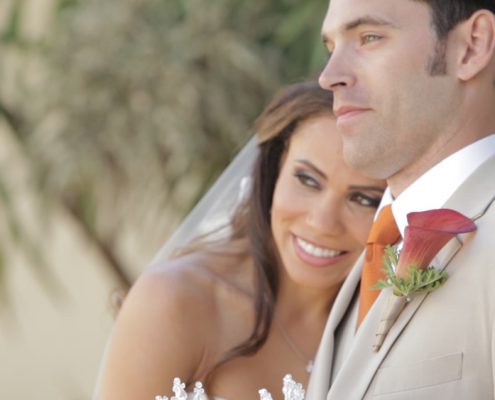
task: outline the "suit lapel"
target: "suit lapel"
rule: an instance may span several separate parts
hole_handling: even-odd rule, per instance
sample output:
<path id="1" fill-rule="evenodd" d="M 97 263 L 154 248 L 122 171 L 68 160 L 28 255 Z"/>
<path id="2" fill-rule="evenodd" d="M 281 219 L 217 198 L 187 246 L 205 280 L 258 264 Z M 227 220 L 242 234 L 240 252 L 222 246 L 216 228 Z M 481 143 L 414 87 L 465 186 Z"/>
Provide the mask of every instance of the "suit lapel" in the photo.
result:
<path id="1" fill-rule="evenodd" d="M 364 258 L 363 252 L 344 282 L 335 300 L 321 340 L 315 361 L 315 364 L 308 388 L 307 397 L 308 400 L 319 400 L 324 399 L 329 390 L 334 354 L 335 332 L 342 319 L 349 308 L 360 281 L 360 277 Z"/>
<path id="2" fill-rule="evenodd" d="M 338 373 L 328 395 L 328 399 L 360 399 L 364 397 L 373 378 L 380 365 L 400 335 L 426 298 L 427 294 L 416 295 L 399 316 L 389 332 L 380 350 L 375 353 L 372 348 L 375 333 L 383 309 L 386 305 L 388 291 L 383 291 L 380 295 L 360 327 L 356 335 L 353 346 L 344 364 Z M 481 218 L 495 200 L 495 157 L 491 157 L 467 179 L 447 202 L 444 207 L 454 209 L 475 220 Z M 455 237 L 436 256 L 433 263 L 436 267 L 443 270 L 448 266 L 462 247 L 464 237 Z M 468 239 L 476 233 L 465 235 Z"/>
<path id="3" fill-rule="evenodd" d="M 352 349 L 345 363 L 339 372 L 331 389 L 329 399 L 359 399 L 363 398 L 378 368 L 393 345 L 426 298 L 427 294 L 422 294 L 415 296 L 402 312 L 388 334 L 382 346 L 377 353 L 372 350 L 375 333 L 378 326 L 382 311 L 385 307 L 390 292 L 383 290 L 357 332 Z M 437 257 L 439 267 L 445 269 L 449 263 L 462 246 L 461 242 L 454 239 L 445 246 Z"/>

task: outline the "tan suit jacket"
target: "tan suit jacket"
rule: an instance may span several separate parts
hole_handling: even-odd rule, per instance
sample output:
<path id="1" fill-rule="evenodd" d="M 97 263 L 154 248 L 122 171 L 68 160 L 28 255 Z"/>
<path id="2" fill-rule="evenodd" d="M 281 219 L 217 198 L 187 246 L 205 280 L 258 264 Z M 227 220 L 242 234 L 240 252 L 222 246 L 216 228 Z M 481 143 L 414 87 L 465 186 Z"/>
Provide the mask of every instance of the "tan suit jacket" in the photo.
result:
<path id="1" fill-rule="evenodd" d="M 318 352 L 305 400 L 343 400 L 376 399 L 385 400 L 494 399 L 495 347 L 495 204 L 495 157 L 492 157 L 472 174 L 443 207 L 454 209 L 475 220 L 478 228 L 476 232 L 454 238 L 437 254 L 435 267 L 445 269 L 449 276 L 444 286 L 429 294 L 417 295 L 405 308 L 389 332 L 380 351 L 372 352 L 372 345 L 379 318 L 387 296 L 386 292 L 382 292 L 356 334 L 357 299 L 363 256 L 359 259 L 340 291 L 329 317 Z"/>

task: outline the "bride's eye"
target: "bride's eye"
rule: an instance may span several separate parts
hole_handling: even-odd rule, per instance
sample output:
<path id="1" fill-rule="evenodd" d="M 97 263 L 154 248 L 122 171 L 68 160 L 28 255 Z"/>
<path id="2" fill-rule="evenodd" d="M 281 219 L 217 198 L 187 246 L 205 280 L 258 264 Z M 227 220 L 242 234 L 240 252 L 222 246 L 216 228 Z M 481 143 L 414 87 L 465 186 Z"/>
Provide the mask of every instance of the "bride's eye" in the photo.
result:
<path id="1" fill-rule="evenodd" d="M 354 202 L 361 206 L 366 207 L 377 208 L 379 205 L 381 200 L 381 196 L 372 196 L 359 192 L 353 192 L 355 193 L 351 193 L 350 198 L 349 196 L 350 201 Z"/>
<path id="2" fill-rule="evenodd" d="M 314 189 L 320 189 L 321 187 L 319 181 L 310 174 L 304 171 L 297 171 L 293 174 L 301 184 L 306 187 Z"/>

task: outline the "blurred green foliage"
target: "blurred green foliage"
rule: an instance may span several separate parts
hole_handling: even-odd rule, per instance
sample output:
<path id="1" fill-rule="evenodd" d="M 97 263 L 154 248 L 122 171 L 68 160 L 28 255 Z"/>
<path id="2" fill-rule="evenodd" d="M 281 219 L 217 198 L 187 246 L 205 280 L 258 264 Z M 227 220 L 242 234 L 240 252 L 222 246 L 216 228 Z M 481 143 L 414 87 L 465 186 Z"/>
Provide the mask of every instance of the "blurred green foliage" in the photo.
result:
<path id="1" fill-rule="evenodd" d="M 69 214 L 99 251 L 123 287 L 132 281 L 126 263 L 123 236 L 130 233 L 136 246 L 150 251 L 161 243 L 252 133 L 253 121 L 277 89 L 286 83 L 316 77 L 324 62 L 325 52 L 320 39 L 320 30 L 328 0 L 212 0 L 207 2 L 196 0 L 54 0 L 52 22 L 40 37 L 33 39 L 22 33 L 22 21 L 27 1 L 12 2 L 6 25 L 0 27 L 0 50 L 16 54 L 28 62 L 15 73 L 20 85 L 8 93 L 0 87 L 0 114 L 26 159 L 41 208 L 40 221 L 48 221 L 49 210 L 60 209 Z M 31 252 L 44 246 L 30 244 L 29 227 L 19 218 L 7 195 L 8 177 L 0 173 L 0 202 L 10 226 L 8 232 Z M 0 59 L 0 83 L 8 61 L 8 56 Z M 0 260 L 8 260 L 8 251 L 3 245 L 0 249 Z"/>

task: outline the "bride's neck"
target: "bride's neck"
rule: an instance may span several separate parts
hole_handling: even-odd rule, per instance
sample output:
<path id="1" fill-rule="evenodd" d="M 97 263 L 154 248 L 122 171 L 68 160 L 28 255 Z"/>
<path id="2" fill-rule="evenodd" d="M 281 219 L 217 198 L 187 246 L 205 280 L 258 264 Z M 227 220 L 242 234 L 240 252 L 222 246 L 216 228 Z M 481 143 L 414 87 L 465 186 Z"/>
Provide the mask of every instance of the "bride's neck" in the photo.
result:
<path id="1" fill-rule="evenodd" d="M 340 285 L 333 288 L 318 289 L 302 287 L 287 279 L 288 280 L 281 280 L 277 297 L 276 308 L 276 313 L 280 319 L 285 320 L 317 320 L 321 319 L 326 320 L 329 312 L 332 306 L 339 289 Z"/>

